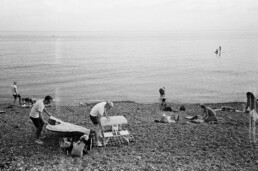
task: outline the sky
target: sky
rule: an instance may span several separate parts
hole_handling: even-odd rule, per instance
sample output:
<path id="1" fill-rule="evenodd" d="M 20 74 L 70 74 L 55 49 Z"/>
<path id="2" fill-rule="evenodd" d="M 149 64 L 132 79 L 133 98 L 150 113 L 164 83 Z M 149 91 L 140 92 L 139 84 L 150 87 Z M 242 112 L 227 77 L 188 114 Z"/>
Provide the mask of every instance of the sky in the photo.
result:
<path id="1" fill-rule="evenodd" d="M 258 0 L 0 0 L 0 31 L 106 31 L 178 31 L 183 30 L 187 31 L 196 30 L 236 30 L 253 31 L 258 30 Z"/>

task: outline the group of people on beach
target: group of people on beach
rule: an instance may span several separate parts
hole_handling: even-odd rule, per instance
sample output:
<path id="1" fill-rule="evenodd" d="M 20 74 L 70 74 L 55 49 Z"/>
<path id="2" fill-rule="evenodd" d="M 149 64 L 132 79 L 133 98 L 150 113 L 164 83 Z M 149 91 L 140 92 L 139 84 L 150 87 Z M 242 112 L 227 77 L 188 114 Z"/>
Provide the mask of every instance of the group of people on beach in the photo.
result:
<path id="1" fill-rule="evenodd" d="M 249 113 L 249 136 L 250 142 L 255 143 L 256 143 L 256 122 L 258 118 L 257 110 L 256 107 L 257 103 L 257 99 L 256 98 L 252 92 L 247 92 L 246 94 L 246 98 L 247 100 L 245 109 L 242 111 L 241 112 L 245 113 Z M 202 118 L 204 122 L 211 123 L 217 122 L 218 121 L 215 110 L 211 109 L 211 108 L 204 105 L 205 104 L 200 104 L 200 106 L 203 110 L 204 114 L 201 118 Z M 165 111 L 173 111 L 171 107 L 167 107 L 165 95 L 165 87 L 161 87 L 159 90 L 160 96 L 160 110 Z M 223 111 L 239 111 L 237 110 L 236 110 L 231 107 L 226 106 L 222 106 L 220 110 Z M 196 115 L 197 116 L 194 116 L 190 119 L 195 119 L 200 118 L 200 117 Z"/>
<path id="2" fill-rule="evenodd" d="M 43 144 L 42 139 L 41 133 L 44 125 L 49 123 L 43 119 L 42 114 L 44 111 L 50 118 L 51 114 L 46 110 L 46 105 L 49 105 L 53 100 L 52 96 L 47 95 L 44 99 L 37 100 L 33 105 L 30 112 L 29 116 L 33 123 L 36 128 L 36 132 L 35 133 L 36 137 L 35 142 L 38 144 Z M 103 137 L 103 128 L 101 124 L 101 117 L 105 116 L 109 120 L 108 111 L 114 106 L 112 101 L 101 102 L 96 104 L 91 110 L 89 115 L 90 119 L 94 125 L 96 142 L 98 147 L 103 145 L 100 140 L 100 137 Z M 246 95 L 247 100 L 245 110 L 242 112 L 249 113 L 249 133 L 250 141 L 255 143 L 256 141 L 255 135 L 256 127 L 256 121 L 258 117 L 256 110 L 256 106 L 257 100 L 252 92 L 247 92 Z M 199 105 L 203 110 L 204 114 L 202 117 L 203 121 L 208 123 L 217 122 L 218 120 L 216 116 L 216 112 L 212 109 L 208 107 L 203 104 Z M 161 87 L 159 90 L 160 96 L 160 110 L 165 111 L 173 111 L 172 107 L 168 107 L 166 103 L 165 92 L 165 87 Z M 21 104 L 21 95 L 18 93 L 17 82 L 13 82 L 11 86 L 12 94 L 14 98 L 14 106 L 18 97 L 19 100 L 19 104 Z"/>
<path id="3" fill-rule="evenodd" d="M 216 112 L 212 109 L 211 108 L 204 105 L 205 104 L 200 104 L 200 106 L 203 110 L 204 115 L 200 117 L 204 120 L 204 122 L 210 123 L 215 122 L 217 122 L 218 121 L 216 116 Z M 160 96 L 160 110 L 165 111 L 176 111 L 174 110 L 170 107 L 168 107 L 166 103 L 165 92 L 165 87 L 161 87 L 159 90 Z M 180 110 L 185 110 L 184 106 L 182 106 L 181 105 Z M 195 116 L 192 118 L 199 118 L 199 116 Z"/>
<path id="4" fill-rule="evenodd" d="M 105 116 L 108 120 L 109 119 L 108 112 L 113 106 L 113 102 L 109 101 L 105 101 L 107 102 L 101 102 L 96 104 L 91 110 L 90 115 L 90 119 L 94 125 L 95 137 L 97 146 L 103 146 L 100 140 L 100 137 L 103 137 L 103 128 L 101 124 L 101 117 Z M 35 142 L 38 144 L 43 144 L 43 143 L 40 139 L 41 134 L 44 124 L 48 124 L 49 123 L 45 121 L 42 116 L 42 112 L 45 112 L 50 118 L 51 114 L 46 110 L 45 106 L 47 103 L 47 105 L 51 103 L 52 99 L 53 100 L 51 96 L 46 96 L 45 98 L 36 102 L 31 109 L 30 116 L 30 118 L 34 124 L 36 128 L 36 138 Z"/>
<path id="5" fill-rule="evenodd" d="M 43 119 L 42 114 L 43 112 L 46 113 L 50 118 L 51 114 L 46 110 L 46 106 L 51 104 L 50 103 L 54 100 L 51 96 L 47 95 L 44 99 L 40 99 L 35 102 L 32 107 L 29 116 L 33 123 L 36 129 L 35 134 L 36 140 L 35 138 L 35 143 L 42 145 L 43 143 L 42 138 L 43 140 L 44 136 L 41 136 L 42 129 L 44 125 L 49 123 Z M 103 128 L 101 124 L 101 117 L 105 116 L 108 120 L 109 119 L 108 115 L 108 111 L 113 107 L 113 102 L 109 101 L 104 101 L 106 102 L 101 102 L 96 104 L 91 110 L 90 115 L 89 114 L 90 119 L 94 125 L 95 129 L 95 135 L 97 146 L 102 146 L 102 142 L 98 139 L 103 136 Z M 18 92 L 17 82 L 15 80 L 11 86 L 12 96 L 13 94 L 14 100 L 14 106 L 18 97 L 19 100 L 19 105 L 21 105 L 21 96 Z"/>

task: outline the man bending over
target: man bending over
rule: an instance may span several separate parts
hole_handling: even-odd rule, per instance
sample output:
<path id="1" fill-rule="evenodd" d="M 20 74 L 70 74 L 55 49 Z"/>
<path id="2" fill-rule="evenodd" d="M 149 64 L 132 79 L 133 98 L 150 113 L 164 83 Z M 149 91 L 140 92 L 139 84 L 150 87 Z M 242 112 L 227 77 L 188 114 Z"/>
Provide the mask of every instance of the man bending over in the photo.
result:
<path id="1" fill-rule="evenodd" d="M 109 118 L 107 114 L 108 110 L 110 110 L 113 106 L 113 102 L 109 101 L 105 102 L 101 102 L 95 105 L 92 109 L 90 113 L 90 118 L 95 127 L 95 132 L 97 144 L 97 146 L 102 146 L 102 144 L 99 140 L 100 134 L 100 132 L 103 133 L 103 127 L 102 127 L 100 119 L 105 115 L 107 118 L 108 120 Z"/>
<path id="2" fill-rule="evenodd" d="M 37 101 L 33 106 L 30 113 L 30 118 L 34 124 L 36 128 L 36 138 L 35 143 L 42 145 L 43 143 L 40 139 L 41 134 L 44 124 L 49 124 L 43 119 L 42 115 L 43 111 L 50 116 L 52 115 L 45 109 L 45 105 L 49 105 L 51 103 L 52 99 L 52 97 L 50 96 L 46 96 L 44 99 L 40 100 Z"/>

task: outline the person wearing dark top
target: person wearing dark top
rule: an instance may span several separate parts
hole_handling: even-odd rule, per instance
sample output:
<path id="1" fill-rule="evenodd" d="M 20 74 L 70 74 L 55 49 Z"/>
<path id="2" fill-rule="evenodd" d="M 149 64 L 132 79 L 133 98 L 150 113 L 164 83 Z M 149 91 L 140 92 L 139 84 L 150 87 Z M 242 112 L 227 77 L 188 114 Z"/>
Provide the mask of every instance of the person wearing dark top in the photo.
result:
<path id="1" fill-rule="evenodd" d="M 171 107 L 167 107 L 166 100 L 166 98 L 163 98 L 161 103 L 160 106 L 160 110 L 165 111 L 172 111 L 172 108 Z"/>
<path id="2" fill-rule="evenodd" d="M 165 87 L 163 87 L 159 89 L 160 97 L 161 99 L 165 98 Z"/>
<path id="3" fill-rule="evenodd" d="M 258 117 L 256 110 L 256 105 L 257 101 L 255 97 L 252 92 L 248 92 L 246 93 L 247 101 L 247 106 L 246 104 L 245 112 L 249 113 L 249 134 L 250 142 L 256 143 L 256 121 Z"/>

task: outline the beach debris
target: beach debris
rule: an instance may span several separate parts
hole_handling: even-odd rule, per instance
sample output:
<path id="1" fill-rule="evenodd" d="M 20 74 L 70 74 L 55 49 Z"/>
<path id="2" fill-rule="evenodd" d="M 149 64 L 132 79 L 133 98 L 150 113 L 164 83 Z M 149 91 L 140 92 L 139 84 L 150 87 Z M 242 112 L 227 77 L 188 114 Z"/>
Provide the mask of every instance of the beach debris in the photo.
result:
<path id="1" fill-rule="evenodd" d="M 59 146 L 64 149 L 67 149 L 71 147 L 72 143 L 70 142 L 72 142 L 72 138 L 71 138 L 63 137 L 65 138 L 61 138 L 59 141 Z"/>
<path id="2" fill-rule="evenodd" d="M 84 106 L 85 104 L 86 103 L 80 102 L 79 101 L 79 106 Z"/>

